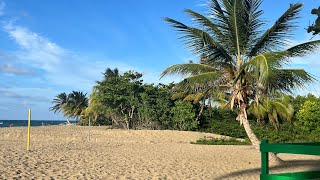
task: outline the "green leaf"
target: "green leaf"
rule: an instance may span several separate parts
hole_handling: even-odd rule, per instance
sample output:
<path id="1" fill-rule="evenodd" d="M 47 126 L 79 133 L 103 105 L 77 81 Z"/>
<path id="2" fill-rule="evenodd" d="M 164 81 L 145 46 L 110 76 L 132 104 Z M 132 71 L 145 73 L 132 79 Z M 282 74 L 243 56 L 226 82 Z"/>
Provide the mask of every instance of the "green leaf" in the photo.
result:
<path id="1" fill-rule="evenodd" d="M 160 78 L 161 78 L 166 75 L 174 75 L 179 74 L 183 76 L 195 75 L 208 72 L 212 72 L 216 71 L 216 69 L 208 65 L 202 64 L 198 64 L 190 63 L 188 64 L 177 64 L 169 67 L 165 70 L 162 73 Z"/>
<path id="2" fill-rule="evenodd" d="M 317 41 L 313 41 L 300 44 L 290 48 L 287 51 L 289 56 L 292 57 L 300 57 L 308 55 L 313 52 L 317 51 L 319 48 L 320 44 L 320 40 L 315 40 Z"/>
<path id="3" fill-rule="evenodd" d="M 277 49 L 282 46 L 286 45 L 286 39 L 290 38 L 291 34 L 290 32 L 296 27 L 295 23 L 292 21 L 298 18 L 298 15 L 301 10 L 302 4 L 298 3 L 290 5 L 289 9 L 276 21 L 270 29 L 269 29 L 260 37 L 252 48 L 249 54 L 252 57 L 257 55 L 258 54 L 266 52 Z"/>

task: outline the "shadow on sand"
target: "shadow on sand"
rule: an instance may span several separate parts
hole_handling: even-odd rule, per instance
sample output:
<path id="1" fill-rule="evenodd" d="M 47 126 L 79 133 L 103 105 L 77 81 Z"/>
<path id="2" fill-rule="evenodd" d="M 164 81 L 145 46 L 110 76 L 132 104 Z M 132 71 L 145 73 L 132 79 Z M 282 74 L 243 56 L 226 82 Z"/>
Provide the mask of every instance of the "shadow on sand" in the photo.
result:
<path id="1" fill-rule="evenodd" d="M 276 172 L 283 171 L 285 172 L 292 171 L 291 168 L 297 168 L 302 167 L 305 169 L 301 171 L 309 171 L 320 170 L 320 160 L 289 160 L 284 163 L 280 165 L 271 165 L 271 167 L 269 169 L 272 174 L 273 172 L 271 171 L 276 170 L 278 171 Z M 260 174 L 260 168 L 256 168 L 252 169 L 248 169 L 240 171 L 232 172 L 225 175 L 221 176 L 216 179 L 219 179 L 234 178 L 238 176 Z"/>

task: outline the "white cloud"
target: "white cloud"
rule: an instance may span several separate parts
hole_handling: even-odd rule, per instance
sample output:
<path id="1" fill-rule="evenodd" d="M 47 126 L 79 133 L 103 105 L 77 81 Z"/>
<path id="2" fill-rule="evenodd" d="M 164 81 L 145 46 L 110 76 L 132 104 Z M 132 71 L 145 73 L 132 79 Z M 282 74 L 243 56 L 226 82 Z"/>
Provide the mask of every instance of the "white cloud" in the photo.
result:
<path id="1" fill-rule="evenodd" d="M 144 83 L 169 83 L 173 81 L 178 81 L 177 78 L 167 77 L 160 80 L 160 72 L 156 72 L 151 69 L 141 68 L 125 63 L 125 60 L 112 60 L 105 58 L 100 58 L 87 56 L 80 53 L 68 50 L 53 42 L 49 39 L 22 26 L 17 25 L 14 21 L 7 23 L 3 23 L 3 30 L 8 33 L 9 37 L 19 46 L 18 50 L 11 52 L 0 52 L 0 60 L 7 61 L 0 66 L 0 72 L 14 75 L 5 81 L 13 82 L 10 86 L 4 89 L 0 89 L 0 94 L 4 98 L 0 99 L 0 104 L 4 105 L 10 102 L 11 113 L 15 111 L 11 108 L 18 108 L 20 113 L 31 107 L 43 115 L 38 115 L 39 119 L 48 117 L 48 110 L 51 105 L 50 101 L 59 93 L 64 92 L 68 93 L 72 90 L 90 93 L 91 89 L 97 80 L 101 80 L 103 77 L 102 73 L 107 68 L 117 68 L 122 72 L 130 70 L 134 70 L 143 74 Z M 16 79 L 15 75 L 25 75 L 33 73 L 37 74 L 37 76 L 29 76 L 27 80 L 23 76 L 19 76 L 19 82 L 14 82 Z M 4 118 L 12 118 L 6 112 L 7 116 Z M 28 82 L 25 84 L 20 84 L 21 81 Z"/>
<path id="2" fill-rule="evenodd" d="M 63 48 L 46 38 L 35 33 L 24 27 L 18 26 L 10 22 L 5 25 L 4 29 L 16 43 L 20 46 L 20 50 L 15 53 L 21 63 L 30 65 L 36 69 L 45 70 L 44 77 L 47 82 L 52 84 L 75 89 L 76 90 L 90 91 L 96 80 L 100 80 L 102 77 L 101 72 L 104 72 L 105 68 L 117 68 L 122 71 L 133 70 L 140 72 L 146 75 L 143 78 L 149 83 L 158 83 L 160 82 L 165 83 L 173 81 L 168 78 L 166 78 L 159 80 L 160 73 L 148 73 L 153 71 L 139 68 L 123 63 L 125 61 L 117 61 L 105 59 L 93 59 L 81 55 Z"/>
<path id="3" fill-rule="evenodd" d="M 27 60 L 35 66 L 37 66 L 45 70 L 50 71 L 52 67 L 58 64 L 64 57 L 68 56 L 68 53 L 57 45 L 51 42 L 47 39 L 38 35 L 38 34 L 32 32 L 24 27 L 13 25 L 11 21 L 4 26 L 4 30 L 9 34 L 11 38 L 15 40 L 17 44 L 21 47 L 22 51 L 17 53 L 20 58 Z"/>
<path id="4" fill-rule="evenodd" d="M 24 69 L 20 69 L 15 66 L 11 64 L 0 64 L 0 73 L 4 73 L 18 75 L 30 75 L 34 74 L 34 71 L 32 70 Z"/>

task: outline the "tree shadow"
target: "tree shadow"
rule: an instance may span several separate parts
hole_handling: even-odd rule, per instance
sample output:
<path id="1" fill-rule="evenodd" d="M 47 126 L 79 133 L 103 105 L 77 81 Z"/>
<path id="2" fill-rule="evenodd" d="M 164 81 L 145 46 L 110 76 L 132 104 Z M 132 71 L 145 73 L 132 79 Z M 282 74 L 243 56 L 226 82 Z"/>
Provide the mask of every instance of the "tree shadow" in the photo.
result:
<path id="1" fill-rule="evenodd" d="M 272 174 L 273 173 L 272 171 L 274 170 L 288 172 L 288 171 L 292 171 L 291 168 L 296 168 L 303 167 L 305 170 L 302 171 L 320 171 L 320 160 L 287 160 L 289 161 L 285 161 L 285 163 L 279 165 L 269 166 L 269 169 Z M 260 174 L 260 168 L 255 168 L 253 169 L 249 169 L 238 171 L 232 172 L 222 176 L 218 177 L 217 179 L 233 178 L 238 176 L 247 175 L 254 175 Z"/>

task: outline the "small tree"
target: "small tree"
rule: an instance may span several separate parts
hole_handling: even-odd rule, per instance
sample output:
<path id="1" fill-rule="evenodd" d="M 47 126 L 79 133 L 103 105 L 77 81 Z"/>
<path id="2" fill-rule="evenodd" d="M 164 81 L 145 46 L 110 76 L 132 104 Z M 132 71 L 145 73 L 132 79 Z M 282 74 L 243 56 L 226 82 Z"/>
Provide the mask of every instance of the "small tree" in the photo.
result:
<path id="1" fill-rule="evenodd" d="M 94 88 L 97 95 L 100 99 L 101 103 L 109 109 L 110 113 L 109 113 L 112 119 L 113 125 L 117 125 L 124 126 L 128 129 L 130 129 L 133 123 L 133 121 L 137 113 L 137 107 L 139 104 L 139 94 L 141 91 L 142 80 L 140 80 L 142 74 L 132 71 L 125 72 L 122 76 L 119 74 L 117 69 L 113 70 L 113 71 L 108 68 L 104 74 L 104 78 L 102 81 L 98 81 L 96 86 Z"/>
<path id="2" fill-rule="evenodd" d="M 192 130 L 196 129 L 199 123 L 200 122 L 196 120 L 196 114 L 195 110 L 190 102 L 182 101 L 177 101 L 176 100 L 175 105 L 172 109 L 171 112 L 173 115 L 172 121 L 173 121 L 175 128 L 177 128 L 180 130 Z"/>

